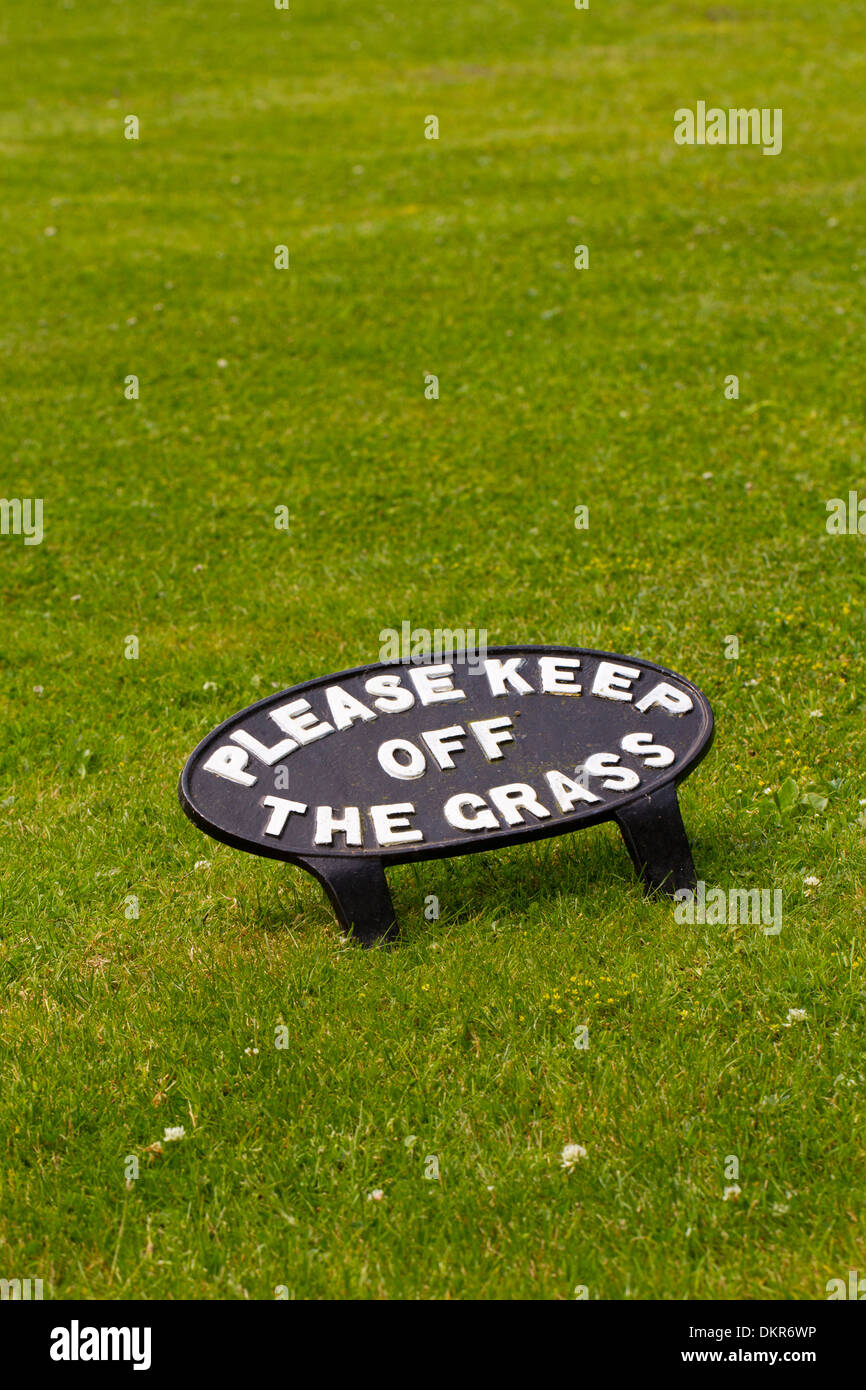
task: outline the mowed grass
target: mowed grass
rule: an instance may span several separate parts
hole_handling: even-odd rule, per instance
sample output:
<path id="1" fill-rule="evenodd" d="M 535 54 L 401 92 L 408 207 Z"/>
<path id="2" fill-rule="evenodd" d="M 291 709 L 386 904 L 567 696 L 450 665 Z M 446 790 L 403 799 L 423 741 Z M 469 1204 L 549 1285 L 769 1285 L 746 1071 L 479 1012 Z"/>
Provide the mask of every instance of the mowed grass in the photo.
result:
<path id="1" fill-rule="evenodd" d="M 862 5 L 590 3 L 307 3 L 53 4 L 7 0 L 0 21 L 2 495 L 44 498 L 44 543 L 0 536 L 3 600 L 0 1277 L 41 1277 L 52 1297 L 239 1298 L 574 1298 L 823 1298 L 827 1279 L 864 1269 L 864 537 L 827 535 L 825 500 L 866 488 L 863 466 L 865 17 Z M 643 655 L 694 679 L 714 702 L 718 740 L 681 795 L 700 877 L 713 886 L 782 889 L 783 929 L 676 924 L 670 901 L 645 901 L 613 828 L 390 873 L 403 939 L 391 952 L 343 944 L 321 890 L 306 874 L 211 843 L 179 811 L 175 782 L 189 751 L 214 724 L 273 689 L 377 658 L 382 628 L 484 627 L 490 642 L 563 642 Z M 784 109 L 784 149 L 675 147 L 672 113 L 695 103 Z M 773 795 L 790 778 L 816 798 L 781 812 Z M 569 1142 L 588 1151 L 572 1173 L 558 1163 Z M 290 270 L 274 270 L 275 245 L 290 247 Z M 122 138 L 127 114 L 140 117 L 140 140 Z M 573 269 L 575 245 L 589 246 L 589 270 Z M 427 373 L 440 377 L 440 400 L 424 399 Z M 576 505 L 590 507 L 589 531 L 573 527 Z"/>

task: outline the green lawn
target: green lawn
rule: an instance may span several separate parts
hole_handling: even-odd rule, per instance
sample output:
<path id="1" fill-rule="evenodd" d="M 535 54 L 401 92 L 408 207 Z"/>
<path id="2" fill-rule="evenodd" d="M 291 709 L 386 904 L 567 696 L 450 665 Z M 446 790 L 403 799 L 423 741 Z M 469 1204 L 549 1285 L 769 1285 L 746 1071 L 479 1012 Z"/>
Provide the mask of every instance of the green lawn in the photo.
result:
<path id="1" fill-rule="evenodd" d="M 0 1277 L 41 1277 L 52 1298 L 345 1298 L 603 1298 L 824 1298 L 826 1280 L 866 1268 L 864 1219 L 864 537 L 828 535 L 826 501 L 865 487 L 863 403 L 866 260 L 866 11 L 861 3 L 725 0 L 725 4 L 472 0 L 429 5 L 322 0 L 122 3 L 6 0 L 0 20 L 2 496 L 44 499 L 44 542 L 0 535 L 3 601 Z M 486 628 L 490 644 L 530 641 L 600 647 L 665 663 L 703 687 L 716 709 L 717 744 L 681 794 L 699 874 L 709 885 L 783 890 L 784 930 L 676 924 L 670 901 L 646 901 L 610 825 L 507 851 L 394 869 L 390 880 L 404 935 L 393 952 L 342 944 L 321 889 L 304 873 L 208 841 L 180 812 L 175 785 L 186 756 L 211 726 L 275 689 L 378 658 L 380 629 L 413 626 Z M 698 103 L 783 109 L 784 148 L 676 146 L 674 110 Z M 565 1144 L 587 1149 L 571 1173 L 559 1166 Z M 123 138 L 126 115 L 139 116 L 139 141 Z M 439 400 L 425 400 L 425 374 L 439 376 Z M 290 269 L 274 269 L 274 246 L 289 247 Z M 575 245 L 589 246 L 589 269 L 574 269 Z M 589 506 L 589 530 L 574 529 L 575 506 Z"/>

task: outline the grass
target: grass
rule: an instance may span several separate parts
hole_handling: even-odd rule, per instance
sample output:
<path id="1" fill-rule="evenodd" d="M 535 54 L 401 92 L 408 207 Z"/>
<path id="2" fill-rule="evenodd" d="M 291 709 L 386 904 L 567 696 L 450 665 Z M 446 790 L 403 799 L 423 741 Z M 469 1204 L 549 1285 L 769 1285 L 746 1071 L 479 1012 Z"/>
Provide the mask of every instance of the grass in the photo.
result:
<path id="1" fill-rule="evenodd" d="M 6 2 L 0 24 L 2 495 L 45 499 L 44 543 L 0 536 L 3 602 L 0 1276 L 41 1277 L 54 1298 L 405 1298 L 615 1298 L 824 1298 L 826 1280 L 863 1268 L 864 754 L 862 537 L 827 535 L 825 501 L 866 485 L 863 466 L 864 8 L 790 3 L 559 5 L 501 0 L 433 6 L 293 1 L 290 12 L 218 0 L 132 6 Z M 397 950 L 371 953 L 341 944 L 321 889 L 305 874 L 210 843 L 181 814 L 174 788 L 187 753 L 214 724 L 273 689 L 377 658 L 380 629 L 412 626 L 486 628 L 489 642 L 567 642 L 649 657 L 697 681 L 717 712 L 717 744 L 681 796 L 700 876 L 709 884 L 783 890 L 784 930 L 677 925 L 670 903 L 645 901 L 611 826 L 499 853 L 394 869 L 390 883 L 405 932 Z M 784 109 L 784 149 L 676 147 L 672 113 L 697 102 Z M 568 1142 L 588 1150 L 571 1174 L 558 1164 Z M 290 270 L 274 270 L 275 245 L 290 247 Z M 589 270 L 574 270 L 574 245 L 590 247 Z M 128 113 L 142 123 L 138 142 L 122 138 Z M 439 375 L 440 400 L 424 399 L 427 373 Z M 590 506 L 589 531 L 574 529 L 576 505 Z M 275 507 L 289 506 L 290 532 L 274 528 Z M 440 140 L 423 139 L 429 113 L 440 118 Z"/>

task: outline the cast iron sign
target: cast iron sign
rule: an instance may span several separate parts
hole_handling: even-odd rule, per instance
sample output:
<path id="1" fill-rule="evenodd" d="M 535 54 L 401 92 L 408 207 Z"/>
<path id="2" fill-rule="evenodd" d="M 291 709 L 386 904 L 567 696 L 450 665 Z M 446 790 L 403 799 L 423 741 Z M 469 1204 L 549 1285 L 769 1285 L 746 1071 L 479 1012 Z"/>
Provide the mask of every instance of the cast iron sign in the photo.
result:
<path id="1" fill-rule="evenodd" d="M 198 745 L 180 777 L 179 797 L 185 813 L 206 833 L 236 848 L 300 865 L 323 883 L 343 927 L 367 945 L 396 929 L 384 865 L 493 849 L 614 819 L 620 828 L 630 855 L 649 890 L 694 887 L 695 872 L 674 789 L 709 750 L 714 721 L 708 699 L 689 681 L 643 659 L 563 646 L 494 647 L 481 654 L 397 665 L 374 664 L 319 678 L 261 700 L 223 723 Z"/>

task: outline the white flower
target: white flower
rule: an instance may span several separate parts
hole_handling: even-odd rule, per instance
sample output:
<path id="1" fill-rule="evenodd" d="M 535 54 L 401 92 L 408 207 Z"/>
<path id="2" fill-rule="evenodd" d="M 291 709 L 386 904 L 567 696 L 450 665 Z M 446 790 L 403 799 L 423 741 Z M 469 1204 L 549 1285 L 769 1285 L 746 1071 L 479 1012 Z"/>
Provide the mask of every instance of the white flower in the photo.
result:
<path id="1" fill-rule="evenodd" d="M 164 1142 L 177 1141 L 185 1137 L 185 1130 L 183 1126 L 165 1128 L 164 1134 Z"/>
<path id="2" fill-rule="evenodd" d="M 809 712 L 809 717 L 815 718 L 819 718 L 823 717 L 823 712 L 818 709 L 814 709 Z"/>
<path id="3" fill-rule="evenodd" d="M 211 866 L 211 861 L 204 859 L 195 861 L 194 869 L 197 870 L 209 869 Z"/>
<path id="4" fill-rule="evenodd" d="M 725 1187 L 722 1198 L 723 1201 L 732 1200 L 737 1200 L 741 1194 L 741 1188 L 736 1184 Z"/>
<path id="5" fill-rule="evenodd" d="M 367 1200 L 370 1201 L 380 1202 L 383 1198 L 384 1194 L 383 1190 L 376 1188 L 367 1194 Z"/>
<path id="6" fill-rule="evenodd" d="M 807 1017 L 807 1011 L 801 1008 L 791 1008 L 788 1011 L 785 1027 L 791 1027 L 793 1023 L 805 1021 Z"/>
<path id="7" fill-rule="evenodd" d="M 250 1056 L 254 1055 L 258 1055 L 259 1051 L 257 1047 L 248 1047 L 244 1050 L 246 1055 Z"/>
<path id="8" fill-rule="evenodd" d="M 218 359 L 217 364 L 218 368 L 224 369 L 229 365 L 226 359 L 220 358 L 222 359 Z"/>
<path id="9" fill-rule="evenodd" d="M 206 681 L 202 686 L 203 691 L 215 690 L 218 688 L 216 684 L 210 681 Z"/>
<path id="10" fill-rule="evenodd" d="M 790 1204 L 774 1203 L 772 1209 L 773 1213 L 776 1215 L 782 1215 L 787 1214 L 790 1209 Z"/>
<path id="11" fill-rule="evenodd" d="M 572 1171 L 578 1161 L 587 1156 L 587 1150 L 582 1145 L 576 1144 L 568 1144 L 563 1147 L 560 1161 L 562 1168 L 568 1171 Z"/>
<path id="12" fill-rule="evenodd" d="M 806 876 L 803 881 L 805 886 L 812 887 L 817 887 L 820 883 L 820 879 L 814 875 Z"/>

